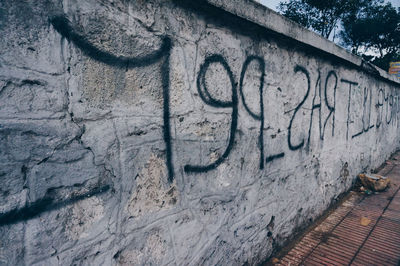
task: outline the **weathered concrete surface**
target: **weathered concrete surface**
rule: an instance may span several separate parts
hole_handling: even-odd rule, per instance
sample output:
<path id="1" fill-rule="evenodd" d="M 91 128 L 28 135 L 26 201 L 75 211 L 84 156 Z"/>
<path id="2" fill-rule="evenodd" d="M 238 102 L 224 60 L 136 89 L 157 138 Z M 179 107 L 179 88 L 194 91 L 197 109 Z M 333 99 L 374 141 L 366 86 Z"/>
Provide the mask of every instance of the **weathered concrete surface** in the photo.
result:
<path id="1" fill-rule="evenodd" d="M 0 262 L 16 265 L 90 264 L 94 265 L 133 264 L 255 264 L 267 258 L 275 247 L 284 243 L 297 228 L 304 226 L 317 217 L 341 193 L 348 189 L 359 171 L 376 168 L 399 146 L 399 83 L 317 36 L 295 27 L 276 29 L 270 25 L 294 25 L 274 13 L 252 2 L 238 1 L 234 6 L 228 1 L 143 1 L 101 0 L 69 1 L 44 0 L 40 1 L 1 1 L 0 6 L 0 179 Z M 272 22 L 266 20 L 269 15 L 277 19 Z"/>

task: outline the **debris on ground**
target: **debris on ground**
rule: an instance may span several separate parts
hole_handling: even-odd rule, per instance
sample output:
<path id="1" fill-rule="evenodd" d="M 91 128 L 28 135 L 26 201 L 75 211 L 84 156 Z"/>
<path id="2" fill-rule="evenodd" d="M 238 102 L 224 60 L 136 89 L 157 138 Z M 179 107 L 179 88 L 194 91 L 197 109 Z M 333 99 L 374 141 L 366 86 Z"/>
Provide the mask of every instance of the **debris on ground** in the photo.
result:
<path id="1" fill-rule="evenodd" d="M 359 191 L 365 194 L 370 195 L 372 194 L 372 191 L 368 189 L 367 189 L 363 186 L 362 185 L 359 187 Z"/>
<path id="2" fill-rule="evenodd" d="M 376 192 L 384 191 L 389 185 L 390 183 L 390 179 L 386 177 L 380 175 L 374 174 L 359 174 L 359 180 L 361 181 L 362 187 L 360 187 L 360 191 L 364 192 L 366 194 L 371 194 L 371 191 Z"/>
<path id="3" fill-rule="evenodd" d="M 271 263 L 274 265 L 279 263 L 281 261 L 277 258 L 275 257 L 271 259 Z"/>
<path id="4" fill-rule="evenodd" d="M 364 226 L 368 226 L 371 222 L 371 220 L 366 217 L 361 217 L 360 222 L 361 225 Z"/>

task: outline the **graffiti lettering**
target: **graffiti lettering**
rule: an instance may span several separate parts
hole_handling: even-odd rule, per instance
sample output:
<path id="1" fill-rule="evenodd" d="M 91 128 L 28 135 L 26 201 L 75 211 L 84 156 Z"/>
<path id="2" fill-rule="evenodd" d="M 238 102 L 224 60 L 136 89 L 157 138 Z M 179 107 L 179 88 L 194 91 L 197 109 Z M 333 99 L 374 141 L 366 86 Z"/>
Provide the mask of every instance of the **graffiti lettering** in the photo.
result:
<path id="1" fill-rule="evenodd" d="M 64 16 L 57 16 L 50 19 L 50 21 L 56 31 L 62 36 L 73 43 L 84 53 L 93 59 L 111 66 L 128 69 L 148 66 L 160 62 L 162 63 L 161 68 L 161 72 L 163 95 L 163 133 L 166 149 L 166 163 L 168 171 L 168 178 L 169 182 L 172 182 L 174 178 L 174 173 L 172 161 L 172 147 L 170 123 L 169 92 L 169 84 L 170 80 L 169 73 L 169 62 L 170 52 L 172 48 L 172 44 L 171 39 L 167 36 L 163 36 L 161 48 L 147 55 L 139 57 L 132 57 L 116 56 L 110 53 L 103 51 L 96 47 L 86 40 L 86 38 L 76 33 L 70 25 L 69 21 Z"/>
<path id="2" fill-rule="evenodd" d="M 378 112 L 376 126 L 378 128 L 380 127 L 382 123 L 383 105 L 384 105 L 385 93 L 383 89 L 379 89 L 378 96 L 378 102 L 376 106 L 378 108 Z"/>
<path id="3" fill-rule="evenodd" d="M 224 161 L 228 156 L 233 147 L 235 134 L 237 128 L 238 108 L 238 103 L 236 86 L 231 69 L 223 57 L 219 55 L 214 54 L 206 58 L 204 63 L 201 67 L 197 79 L 197 86 L 198 92 L 202 100 L 207 104 L 216 108 L 232 108 L 231 127 L 228 145 L 226 149 L 222 155 L 214 162 L 210 164 L 204 166 L 196 165 L 185 165 L 184 168 L 185 172 L 206 172 L 214 169 Z M 207 87 L 205 77 L 209 66 L 216 63 L 219 64 L 224 68 L 228 75 L 231 85 L 232 98 L 231 101 L 223 101 L 213 98 L 209 92 Z"/>
<path id="4" fill-rule="evenodd" d="M 385 102 L 387 102 L 386 107 L 386 122 L 388 125 L 392 121 L 392 117 L 393 107 L 392 109 L 394 98 L 393 100 L 393 95 L 392 94 L 388 95 L 385 99 Z M 388 120 L 388 116 L 389 114 L 389 118 Z M 390 107 L 390 112 L 389 110 Z"/>
<path id="5" fill-rule="evenodd" d="M 345 79 L 341 79 L 341 82 L 349 84 L 348 96 L 347 111 L 346 131 L 346 140 L 348 140 L 349 132 L 349 125 L 351 121 L 350 119 L 351 105 L 351 100 L 352 86 L 357 86 L 358 84 L 357 82 L 351 81 Z"/>
<path id="6" fill-rule="evenodd" d="M 292 144 L 291 136 L 292 134 L 292 125 L 296 115 L 299 110 L 305 102 L 310 92 L 310 76 L 307 70 L 303 67 L 299 65 L 297 65 L 294 69 L 294 73 L 301 72 L 306 76 L 307 80 L 307 90 L 305 95 L 303 99 L 297 106 L 294 111 L 293 115 L 290 121 L 288 129 L 288 145 L 290 150 L 296 150 L 301 148 L 304 144 L 304 139 L 302 140 L 297 144 L 296 145 Z"/>
<path id="7" fill-rule="evenodd" d="M 335 120 L 336 97 L 337 82 L 338 80 L 336 73 L 334 71 L 330 71 L 327 76 L 325 83 L 325 103 L 329 110 L 329 113 L 324 123 L 324 126 L 322 135 L 324 135 L 326 125 L 331 115 L 332 115 L 332 136 L 334 136 Z M 328 100 L 327 90 L 328 86 L 328 82 L 331 76 L 335 78 L 335 81 L 333 91 L 333 105 L 330 104 Z"/>
<path id="8" fill-rule="evenodd" d="M 368 132 L 370 129 L 374 127 L 374 125 L 370 125 L 371 117 L 372 96 L 372 89 L 368 90 L 365 86 L 364 90 L 363 105 L 363 113 L 361 119 L 362 123 L 362 127 L 361 131 L 353 135 L 352 138 L 358 137 L 359 136 L 364 133 Z M 369 106 L 367 106 L 367 103 L 369 97 Z M 368 120 L 367 118 L 368 115 Z"/>
<path id="9" fill-rule="evenodd" d="M 114 67 L 128 69 L 149 66 L 157 63 L 161 64 L 160 71 L 162 83 L 163 101 L 163 135 L 166 151 L 166 162 L 169 182 L 174 181 L 174 168 L 172 162 L 172 142 L 170 124 L 170 108 L 169 104 L 170 98 L 170 55 L 172 47 L 172 40 L 167 36 L 163 36 L 160 48 L 144 56 L 138 57 L 126 57 L 113 55 L 94 46 L 82 36 L 76 33 L 70 25 L 69 21 L 65 17 L 59 16 L 50 20 L 54 28 L 65 38 L 73 43 L 85 54 L 94 59 Z M 217 168 L 229 155 L 233 148 L 238 124 L 238 95 L 237 87 L 232 70 L 223 56 L 218 54 L 214 54 L 205 58 L 204 62 L 200 67 L 196 80 L 197 90 L 201 99 L 205 104 L 217 108 L 232 108 L 230 129 L 227 146 L 223 154 L 210 164 L 205 165 L 185 164 L 184 171 L 188 173 L 195 172 L 206 172 Z M 305 75 L 307 85 L 307 89 L 301 101 L 297 104 L 289 121 L 287 136 L 287 142 L 289 150 L 296 151 L 305 146 L 310 147 L 314 113 L 318 111 L 319 140 L 324 141 L 326 128 L 331 119 L 332 130 L 331 137 L 335 136 L 336 95 L 338 88 L 338 77 L 335 71 L 328 71 L 324 84 L 319 70 L 314 90 L 307 138 L 293 140 L 293 124 L 300 110 L 305 104 L 311 93 L 311 76 L 308 70 L 300 65 L 296 65 L 293 73 Z M 265 164 L 285 156 L 284 152 L 269 156 L 265 159 L 264 134 L 265 115 L 264 105 L 265 62 L 263 58 L 255 55 L 246 57 L 241 70 L 238 90 L 245 110 L 253 119 L 260 122 L 258 139 L 257 143 L 260 155 L 259 168 L 263 169 Z M 232 97 L 229 101 L 220 100 L 212 96 L 206 82 L 206 74 L 212 64 L 220 64 L 228 75 Z M 398 97 L 391 94 L 385 95 L 385 90 L 379 89 L 376 106 L 378 110 L 376 128 L 380 128 L 383 123 L 383 119 L 389 124 L 398 119 Z M 258 65 L 259 77 L 259 111 L 251 109 L 245 96 L 245 88 L 244 81 L 246 74 L 249 70 L 249 65 L 254 62 Z M 364 88 L 362 104 L 364 109 L 361 117 L 362 129 L 357 133 L 352 135 L 352 139 L 357 137 L 373 128 L 376 125 L 370 125 L 371 119 L 372 89 Z M 346 139 L 348 142 L 351 121 L 352 91 L 359 83 L 340 78 L 341 83 L 348 84 L 347 116 L 346 127 Z M 323 118 L 323 102 L 328 110 L 327 116 Z M 385 110 L 385 118 L 382 117 Z"/>
<path id="10" fill-rule="evenodd" d="M 243 66 L 240 78 L 240 85 L 239 89 L 243 104 L 247 112 L 256 120 L 260 121 L 260 130 L 258 142 L 260 153 L 260 169 L 264 169 L 264 143 L 263 139 L 264 117 L 263 94 L 263 88 L 265 73 L 265 63 L 263 59 L 259 57 L 255 56 L 251 56 L 246 59 Z M 258 62 L 259 68 L 260 73 L 261 73 L 260 77 L 259 96 L 260 97 L 259 102 L 260 113 L 256 114 L 255 112 L 251 111 L 246 102 L 243 91 L 243 83 L 245 75 L 249 65 L 253 61 Z"/>
<path id="11" fill-rule="evenodd" d="M 270 156 L 269 155 L 266 159 L 267 164 L 269 162 L 271 162 L 276 159 L 283 158 L 285 156 L 285 152 L 284 154 L 283 152 L 278 154 Z"/>

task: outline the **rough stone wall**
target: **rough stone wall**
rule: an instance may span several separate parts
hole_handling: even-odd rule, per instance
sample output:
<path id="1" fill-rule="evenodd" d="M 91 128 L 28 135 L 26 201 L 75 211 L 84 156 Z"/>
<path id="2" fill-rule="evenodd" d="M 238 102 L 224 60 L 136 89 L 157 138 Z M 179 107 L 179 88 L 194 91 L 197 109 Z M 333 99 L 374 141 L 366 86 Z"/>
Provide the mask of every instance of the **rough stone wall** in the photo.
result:
<path id="1" fill-rule="evenodd" d="M 229 265 L 256 264 L 268 257 L 275 247 L 284 243 L 297 229 L 306 225 L 321 214 L 338 195 L 349 189 L 357 173 L 377 167 L 399 146 L 399 83 L 377 76 L 376 70 L 358 66 L 260 26 L 204 1 L 140 0 L 54 0 L 26 1 L 0 1 L 0 231 L 0 264 L 21 265 L 107 265 L 176 264 L 180 265 L 215 264 Z M 239 1 L 243 8 L 247 10 L 246 2 Z"/>

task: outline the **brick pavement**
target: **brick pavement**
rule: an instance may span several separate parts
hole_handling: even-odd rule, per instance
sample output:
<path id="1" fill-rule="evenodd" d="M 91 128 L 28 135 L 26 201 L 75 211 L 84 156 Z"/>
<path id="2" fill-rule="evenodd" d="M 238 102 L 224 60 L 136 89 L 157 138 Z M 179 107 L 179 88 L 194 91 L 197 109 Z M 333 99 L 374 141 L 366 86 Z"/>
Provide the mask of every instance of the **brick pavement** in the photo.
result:
<path id="1" fill-rule="evenodd" d="M 289 252 L 281 257 L 276 265 L 400 265 L 400 194 L 399 190 L 400 184 L 400 152 L 398 152 L 387 161 L 384 167 L 377 173 L 391 178 L 391 186 L 387 191 L 371 195 L 366 195 L 352 191 L 350 197 L 331 213 L 317 226 L 302 237 Z M 367 218 L 371 222 L 367 225 L 361 225 L 361 217 Z"/>

